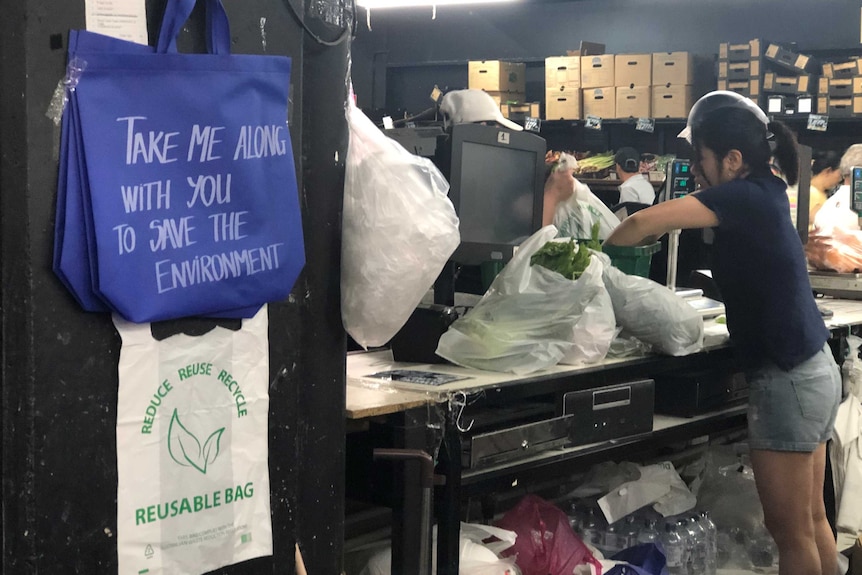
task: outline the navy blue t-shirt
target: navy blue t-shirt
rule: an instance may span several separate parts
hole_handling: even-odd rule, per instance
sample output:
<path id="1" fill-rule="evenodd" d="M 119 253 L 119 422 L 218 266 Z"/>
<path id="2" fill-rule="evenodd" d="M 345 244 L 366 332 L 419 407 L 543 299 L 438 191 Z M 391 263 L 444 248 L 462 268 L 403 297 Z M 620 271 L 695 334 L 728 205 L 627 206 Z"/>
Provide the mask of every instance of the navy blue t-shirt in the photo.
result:
<path id="1" fill-rule="evenodd" d="M 786 185 L 780 178 L 770 175 L 735 180 L 692 194 L 717 215 L 720 224 L 716 227 L 713 248 L 713 276 L 724 299 L 731 339 L 746 367 L 757 367 L 767 359 L 786 371 L 808 359 L 822 348 L 829 335 L 815 303 L 810 284 L 803 247 L 791 220 Z"/>

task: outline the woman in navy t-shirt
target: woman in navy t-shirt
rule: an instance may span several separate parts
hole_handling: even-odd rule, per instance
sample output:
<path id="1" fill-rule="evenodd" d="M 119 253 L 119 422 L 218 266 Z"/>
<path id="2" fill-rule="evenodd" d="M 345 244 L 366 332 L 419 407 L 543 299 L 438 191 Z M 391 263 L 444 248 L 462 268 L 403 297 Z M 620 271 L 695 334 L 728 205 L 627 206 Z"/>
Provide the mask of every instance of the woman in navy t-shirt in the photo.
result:
<path id="1" fill-rule="evenodd" d="M 771 174 L 769 160 L 774 155 L 792 185 L 797 182 L 798 160 L 794 135 L 781 123 L 770 123 L 763 112 L 748 100 L 729 92 L 712 92 L 693 106 L 686 131 L 694 148 L 694 174 L 701 191 L 642 210 L 623 221 L 605 242 L 617 245 L 637 245 L 675 229 L 714 228 L 713 275 L 725 302 L 730 338 L 746 370 L 750 391 L 748 414 L 749 444 L 758 492 L 763 506 L 766 525 L 779 547 L 779 568 L 782 575 L 836 574 L 837 546 L 826 518 L 823 498 L 826 441 L 830 438 L 841 395 L 841 374 L 826 343 L 829 336 L 811 292 L 803 248 L 791 220 L 785 182 Z"/>

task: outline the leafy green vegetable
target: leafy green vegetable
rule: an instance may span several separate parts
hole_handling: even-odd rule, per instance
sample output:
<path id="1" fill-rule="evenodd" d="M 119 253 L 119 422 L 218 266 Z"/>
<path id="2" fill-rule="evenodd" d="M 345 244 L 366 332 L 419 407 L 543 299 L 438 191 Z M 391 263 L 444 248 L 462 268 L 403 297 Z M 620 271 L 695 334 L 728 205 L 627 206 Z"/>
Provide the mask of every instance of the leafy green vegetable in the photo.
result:
<path id="1" fill-rule="evenodd" d="M 590 250 L 602 251 L 598 238 L 599 224 L 595 223 L 591 230 L 591 239 L 576 246 L 573 239 L 566 242 L 558 242 L 552 241 L 548 242 L 534 254 L 531 257 L 531 265 L 538 265 L 559 273 L 565 277 L 574 280 L 578 279 L 589 265 L 591 255 Z"/>

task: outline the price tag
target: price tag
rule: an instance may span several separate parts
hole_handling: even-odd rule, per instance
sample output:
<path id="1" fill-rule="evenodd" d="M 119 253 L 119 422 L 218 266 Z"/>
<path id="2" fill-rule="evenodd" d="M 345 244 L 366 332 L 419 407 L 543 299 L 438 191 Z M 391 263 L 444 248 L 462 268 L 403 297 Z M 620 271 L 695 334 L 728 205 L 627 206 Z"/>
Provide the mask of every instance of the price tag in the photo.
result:
<path id="1" fill-rule="evenodd" d="M 382 118 L 384 127 L 385 130 L 389 130 L 394 128 L 394 123 L 391 117 L 389 116 L 385 116 Z"/>
<path id="2" fill-rule="evenodd" d="M 644 131 L 644 132 L 653 133 L 655 128 L 655 120 L 652 118 L 639 118 L 638 117 L 635 130 Z"/>
<path id="3" fill-rule="evenodd" d="M 439 102 L 440 99 L 443 94 L 442 92 L 437 85 L 435 85 L 430 95 L 430 99 L 435 102 Z"/>
<path id="4" fill-rule="evenodd" d="M 810 114 L 808 118 L 807 128 L 808 130 L 826 132 L 828 125 L 828 116 L 814 114 Z"/>
<path id="5" fill-rule="evenodd" d="M 585 121 L 585 128 L 597 130 L 602 130 L 602 118 L 597 116 L 587 115 Z"/>
<path id="6" fill-rule="evenodd" d="M 541 128 L 541 120 L 538 118 L 530 117 L 526 117 L 525 120 L 524 127 L 526 131 L 540 132 Z"/>

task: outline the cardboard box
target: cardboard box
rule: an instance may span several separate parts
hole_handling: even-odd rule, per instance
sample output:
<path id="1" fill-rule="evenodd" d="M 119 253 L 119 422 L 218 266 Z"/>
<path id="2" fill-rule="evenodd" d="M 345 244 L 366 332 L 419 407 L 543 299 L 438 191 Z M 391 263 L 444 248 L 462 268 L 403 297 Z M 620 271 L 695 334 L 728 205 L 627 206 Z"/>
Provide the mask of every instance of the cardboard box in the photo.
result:
<path id="1" fill-rule="evenodd" d="M 560 56 L 546 58 L 545 63 L 545 85 L 546 89 L 550 89 L 559 86 L 567 85 L 579 89 L 581 80 L 580 63 L 580 56 Z"/>
<path id="2" fill-rule="evenodd" d="M 831 118 L 848 118 L 854 116 L 862 115 L 862 96 L 854 96 L 851 98 L 835 98 L 828 96 L 820 99 L 826 101 L 825 112 L 819 112 L 822 114 L 824 113 Z M 818 110 L 825 109 L 818 100 Z"/>
<path id="3" fill-rule="evenodd" d="M 509 103 L 500 104 L 501 112 L 505 118 L 520 117 L 525 117 L 540 118 L 540 106 L 539 102 L 532 102 L 530 103 L 508 104 Z"/>
<path id="4" fill-rule="evenodd" d="M 525 93 L 525 63 L 506 62 L 496 60 L 490 61 L 470 61 L 468 65 L 468 88 L 473 89 L 480 89 L 490 92 L 506 92 Z"/>
<path id="5" fill-rule="evenodd" d="M 742 62 L 754 59 L 759 59 L 761 56 L 761 41 L 758 39 L 754 39 L 746 43 L 735 44 L 731 43 L 721 43 L 719 49 L 719 59 L 730 62 Z"/>
<path id="6" fill-rule="evenodd" d="M 577 120 L 582 118 L 581 102 L 582 102 L 580 90 L 573 92 L 563 94 L 558 91 L 546 90 L 545 113 L 545 120 Z"/>
<path id="7" fill-rule="evenodd" d="M 766 72 L 763 78 L 763 91 L 786 94 L 795 94 L 808 93 L 813 85 L 811 76 L 807 74 L 802 74 L 794 76 L 780 76 L 772 72 Z"/>
<path id="8" fill-rule="evenodd" d="M 615 94 L 616 88 L 612 86 L 589 89 L 584 89 L 582 97 L 583 105 L 583 112 L 584 116 L 595 116 L 606 119 L 611 119 L 616 117 L 616 101 Z"/>
<path id="9" fill-rule="evenodd" d="M 829 100 L 828 96 L 819 96 L 817 100 L 817 104 L 816 113 L 822 115 L 828 115 L 828 106 Z"/>
<path id="10" fill-rule="evenodd" d="M 625 87 L 617 86 L 615 95 L 616 99 L 616 118 L 644 118 L 651 117 L 651 99 L 652 91 L 650 86 L 643 86 Z"/>
<path id="11" fill-rule="evenodd" d="M 846 78 L 859 75 L 862 75 L 862 59 L 856 59 L 851 61 L 842 63 L 834 63 L 828 62 L 822 65 L 822 71 L 824 77 L 831 78 Z"/>
<path id="12" fill-rule="evenodd" d="M 615 80 L 614 84 L 618 87 L 622 86 L 626 87 L 637 86 L 650 86 L 652 83 L 652 54 L 617 54 L 615 58 L 614 68 L 615 72 Z"/>
<path id="13" fill-rule="evenodd" d="M 526 101 L 526 98 L 524 92 L 510 92 L 488 91 L 487 92 L 492 98 L 498 106 L 507 103 L 522 103 Z"/>
<path id="14" fill-rule="evenodd" d="M 764 54 L 765 58 L 787 69 L 797 72 L 805 72 L 811 60 L 810 56 L 795 53 L 782 47 L 777 44 L 769 44 Z"/>
<path id="15" fill-rule="evenodd" d="M 752 77 L 759 77 L 761 68 L 760 64 L 760 60 L 751 60 L 744 62 L 734 62 L 720 61 L 718 77 L 721 79 L 736 80 L 746 80 Z"/>
<path id="16" fill-rule="evenodd" d="M 820 77 L 819 84 L 818 94 L 841 98 L 851 97 L 855 95 L 862 95 L 862 76 L 850 78 L 830 78 Z"/>
<path id="17" fill-rule="evenodd" d="M 615 73 L 614 69 L 615 55 L 607 55 L 585 56 L 581 56 L 581 88 L 593 88 L 609 86 L 613 86 L 615 79 Z"/>
<path id="18" fill-rule="evenodd" d="M 718 89 L 733 91 L 745 96 L 756 100 L 760 95 L 760 79 L 750 79 L 746 81 L 734 81 L 718 79 Z"/>
<path id="19" fill-rule="evenodd" d="M 657 118 L 686 118 L 694 102 L 694 96 L 693 87 L 689 85 L 678 85 L 674 86 L 654 86 L 652 89 L 652 117 Z"/>
<path id="20" fill-rule="evenodd" d="M 653 80 L 652 84 L 655 86 L 680 85 L 690 85 L 694 84 L 694 61 L 692 55 L 688 52 L 670 52 L 666 53 L 653 53 Z"/>

